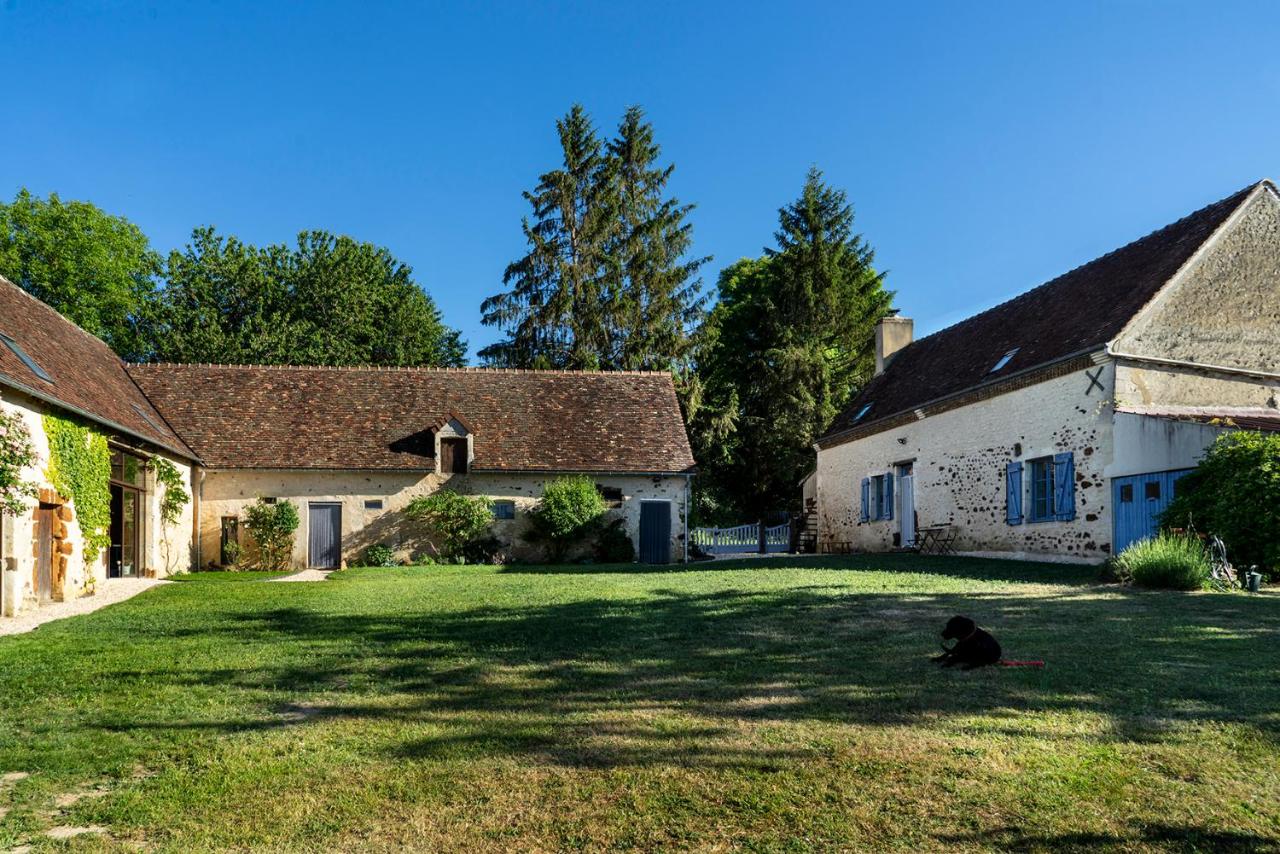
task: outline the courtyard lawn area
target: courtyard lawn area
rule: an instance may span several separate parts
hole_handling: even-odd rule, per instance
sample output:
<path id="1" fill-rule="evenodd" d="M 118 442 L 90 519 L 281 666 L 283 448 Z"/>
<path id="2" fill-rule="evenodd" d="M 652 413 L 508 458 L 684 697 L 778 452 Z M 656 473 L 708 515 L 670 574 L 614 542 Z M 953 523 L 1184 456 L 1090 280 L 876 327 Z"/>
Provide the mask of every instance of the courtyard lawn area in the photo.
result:
<path id="1" fill-rule="evenodd" d="M 265 584 L 248 575 L 194 575 L 105 610 L 0 640 L 0 849 L 22 844 L 78 849 L 463 850 L 1008 850 L 1275 850 L 1280 839 L 1280 596 L 1141 592 L 1094 584 L 1095 569 L 950 558 L 879 557 L 754 559 L 657 572 L 631 567 L 361 569 L 318 583 Z M 1048 669 L 939 670 L 930 661 L 942 623 L 957 612 L 993 630 L 1010 658 L 1047 659 Z M 55 842 L 48 829 L 90 826 L 104 830 Z"/>

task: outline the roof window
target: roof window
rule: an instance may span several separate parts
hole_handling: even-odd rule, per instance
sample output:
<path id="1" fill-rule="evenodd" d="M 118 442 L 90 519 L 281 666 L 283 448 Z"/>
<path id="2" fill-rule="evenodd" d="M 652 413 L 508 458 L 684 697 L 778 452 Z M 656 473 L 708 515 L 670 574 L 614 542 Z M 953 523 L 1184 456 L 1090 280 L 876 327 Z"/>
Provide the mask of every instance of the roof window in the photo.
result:
<path id="1" fill-rule="evenodd" d="M 853 420 L 855 422 L 860 421 L 869 411 L 873 404 L 871 403 L 867 403 L 860 408 Z"/>
<path id="2" fill-rule="evenodd" d="M 53 378 L 38 364 L 33 360 L 16 340 L 0 332 L 0 339 L 31 372 L 44 381 L 54 383 Z"/>
<path id="3" fill-rule="evenodd" d="M 999 371 L 1007 365 L 1014 356 L 1018 353 L 1020 348 L 1013 348 L 1001 357 L 990 371 L 992 373 Z"/>

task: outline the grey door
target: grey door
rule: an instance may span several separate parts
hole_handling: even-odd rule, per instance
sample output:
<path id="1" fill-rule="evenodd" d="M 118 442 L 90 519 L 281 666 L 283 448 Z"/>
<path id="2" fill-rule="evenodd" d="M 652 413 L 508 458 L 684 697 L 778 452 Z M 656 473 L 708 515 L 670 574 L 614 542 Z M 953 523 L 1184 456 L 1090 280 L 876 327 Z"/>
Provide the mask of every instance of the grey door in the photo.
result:
<path id="1" fill-rule="evenodd" d="M 309 508 L 309 549 L 308 566 L 315 568 L 336 568 L 340 566 L 341 558 L 341 505 L 337 503 L 310 503 Z"/>
<path id="2" fill-rule="evenodd" d="M 639 558 L 640 562 L 651 564 L 664 564 L 670 562 L 671 546 L 671 503 L 667 501 L 641 501 Z"/>

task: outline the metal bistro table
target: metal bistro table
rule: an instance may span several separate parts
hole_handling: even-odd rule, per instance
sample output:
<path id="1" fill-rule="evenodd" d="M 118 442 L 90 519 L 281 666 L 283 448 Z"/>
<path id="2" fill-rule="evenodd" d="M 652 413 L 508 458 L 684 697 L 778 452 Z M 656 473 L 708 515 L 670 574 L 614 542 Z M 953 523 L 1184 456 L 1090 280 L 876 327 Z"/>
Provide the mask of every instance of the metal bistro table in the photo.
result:
<path id="1" fill-rule="evenodd" d="M 916 547 L 920 554 L 933 555 L 946 555 L 955 553 L 953 545 L 957 532 L 955 526 L 945 525 L 922 527 L 917 530 Z"/>

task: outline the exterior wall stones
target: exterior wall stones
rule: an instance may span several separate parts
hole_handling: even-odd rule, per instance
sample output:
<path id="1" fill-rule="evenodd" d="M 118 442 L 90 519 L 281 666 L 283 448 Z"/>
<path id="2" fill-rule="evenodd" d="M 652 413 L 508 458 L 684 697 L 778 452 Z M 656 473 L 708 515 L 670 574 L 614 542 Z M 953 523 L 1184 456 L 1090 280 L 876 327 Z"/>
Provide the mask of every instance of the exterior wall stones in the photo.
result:
<path id="1" fill-rule="evenodd" d="M 1159 411 L 1174 408 L 1202 408 L 1206 411 L 1230 407 L 1246 409 L 1253 408 L 1276 410 L 1280 405 L 1280 378 L 1253 377 L 1180 367 L 1120 361 L 1117 368 L 1115 396 L 1117 408 L 1128 410 L 1144 410 Z"/>
<path id="2" fill-rule="evenodd" d="M 1120 353 L 1276 373 L 1280 373 L 1280 203 L 1273 192 L 1266 188 L 1256 193 L 1218 236 L 1208 243 L 1202 253 L 1139 314 L 1116 340 L 1114 349 Z"/>
<path id="3" fill-rule="evenodd" d="M 385 544 L 395 549 L 397 559 L 408 561 L 430 552 L 431 545 L 401 512 L 411 500 L 447 487 L 466 494 L 478 494 L 515 503 L 516 519 L 494 521 L 493 534 L 508 545 L 507 553 L 518 559 L 538 559 L 538 550 L 521 540 L 527 526 L 526 513 L 539 500 L 544 484 L 557 475 L 477 473 L 453 476 L 423 472 L 256 470 L 206 470 L 200 487 L 199 560 L 204 567 L 219 562 L 222 517 L 243 518 L 244 509 L 262 496 L 292 501 L 298 508 L 301 521 L 295 536 L 293 566 L 306 567 L 308 560 L 308 503 L 335 502 L 342 506 L 341 536 L 343 561 L 355 562 L 370 545 Z M 598 485 L 621 488 L 624 496 L 622 507 L 609 512 L 624 519 L 627 532 L 638 547 L 640 504 L 646 500 L 663 500 L 671 503 L 672 561 L 682 560 L 687 481 L 682 477 L 602 476 L 593 477 Z M 381 509 L 366 509 L 366 501 L 382 501 Z M 247 534 L 241 533 L 242 546 L 248 544 Z"/>
<path id="4" fill-rule="evenodd" d="M 49 445 L 43 426 L 44 404 L 20 394 L 6 391 L 0 405 L 5 411 L 18 413 L 25 422 L 36 452 L 37 462 L 24 473 L 24 479 L 37 485 L 45 499 L 53 499 L 63 507 L 58 528 L 65 564 L 62 582 L 62 599 L 69 599 L 91 593 L 96 583 L 106 577 L 106 549 L 92 560 L 85 559 L 84 539 L 70 496 L 57 496 L 48 476 L 50 458 Z M 31 509 L 17 517 L 6 517 L 0 542 L 0 581 L 4 616 L 11 616 L 37 605 L 35 582 L 37 526 L 36 503 L 32 502 Z M 178 523 L 167 527 L 161 525 L 154 472 L 149 472 L 143 506 L 142 547 L 143 569 L 163 576 L 190 569 L 190 545 L 194 519 L 190 501 Z M 190 463 L 175 457 L 169 457 L 182 473 L 189 489 L 191 481 Z"/>
<path id="5" fill-rule="evenodd" d="M 821 549 L 845 542 L 858 552 L 891 550 L 900 520 L 859 522 L 861 479 L 893 470 L 896 463 L 913 462 L 916 514 L 919 526 L 952 525 L 957 529 L 956 549 L 960 551 L 1015 557 L 1063 556 L 1101 562 L 1109 555 L 1112 536 L 1109 491 L 1103 472 L 1113 459 L 1111 388 L 1114 380 L 1113 366 L 1106 364 L 1101 377 L 1105 391 L 1092 387 L 1084 369 L 818 451 L 819 540 Z M 1013 459 L 1025 461 L 1066 451 L 1074 452 L 1076 479 L 1076 520 L 1008 525 L 1005 519 L 1005 464 Z"/>

